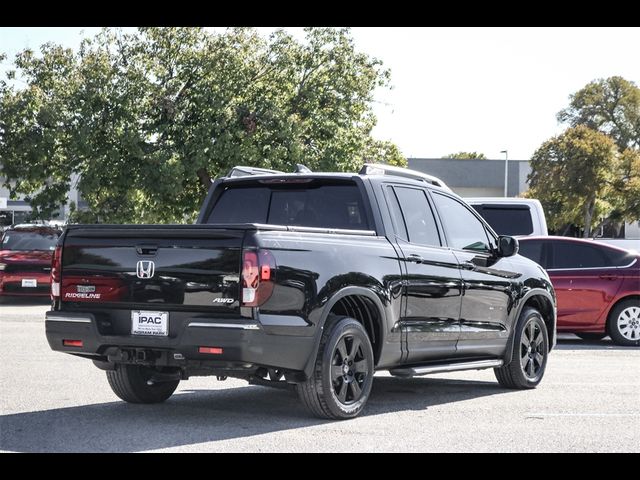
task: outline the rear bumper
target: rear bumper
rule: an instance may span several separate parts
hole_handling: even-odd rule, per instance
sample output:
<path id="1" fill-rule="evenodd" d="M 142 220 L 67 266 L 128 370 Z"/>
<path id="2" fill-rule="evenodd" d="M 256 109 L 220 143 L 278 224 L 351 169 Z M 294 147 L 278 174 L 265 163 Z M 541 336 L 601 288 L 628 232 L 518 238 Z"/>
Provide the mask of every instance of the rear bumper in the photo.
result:
<path id="1" fill-rule="evenodd" d="M 150 363 L 157 366 L 178 367 L 192 372 L 209 370 L 223 373 L 224 369 L 253 371 L 258 367 L 270 367 L 299 372 L 303 371 L 310 356 L 314 353 L 315 342 L 310 325 L 304 335 L 292 331 L 282 326 L 275 330 L 254 320 L 193 319 L 185 321 L 181 330 L 166 337 L 133 335 L 102 335 L 95 314 L 59 311 L 48 311 L 46 315 L 45 325 L 47 341 L 53 350 L 77 355 L 109 363 Z M 80 340 L 83 346 L 65 346 L 63 340 Z M 212 347 L 221 353 L 200 353 L 199 347 Z"/>
<path id="2" fill-rule="evenodd" d="M 34 296 L 45 297 L 50 295 L 50 274 L 46 273 L 32 272 L 14 272 L 8 273 L 0 272 L 0 296 Z M 22 279 L 36 280 L 38 286 L 34 287 L 22 287 Z"/>

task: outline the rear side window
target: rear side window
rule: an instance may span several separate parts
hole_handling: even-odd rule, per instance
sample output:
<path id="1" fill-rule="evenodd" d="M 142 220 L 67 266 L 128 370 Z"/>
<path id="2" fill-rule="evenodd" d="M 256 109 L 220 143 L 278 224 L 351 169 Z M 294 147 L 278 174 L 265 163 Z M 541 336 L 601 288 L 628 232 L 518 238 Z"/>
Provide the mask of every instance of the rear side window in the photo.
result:
<path id="1" fill-rule="evenodd" d="M 289 185 L 238 187 L 232 187 L 225 190 L 216 203 L 207 221 L 208 224 L 223 223 L 255 223 L 342 229 L 368 230 L 370 228 L 360 191 L 355 184 L 330 185 L 322 184 L 302 187 Z"/>
<path id="2" fill-rule="evenodd" d="M 559 241 L 561 242 L 553 242 L 552 252 L 552 260 L 549 269 L 565 269 L 588 268 L 593 268 L 611 266 L 604 250 L 597 246 L 578 243 Z"/>
<path id="3" fill-rule="evenodd" d="M 526 205 L 472 205 L 475 210 L 482 216 L 498 235 L 508 235 L 512 236 L 519 235 L 529 235 L 533 233 L 533 226 L 530 208 Z"/>
<path id="4" fill-rule="evenodd" d="M 632 253 L 624 251 L 620 251 L 608 248 L 603 250 L 609 259 L 611 265 L 619 267 L 624 267 L 630 265 L 634 258 L 634 256 Z"/>
<path id="5" fill-rule="evenodd" d="M 397 198 L 392 187 L 388 186 L 387 190 L 392 219 L 395 225 L 397 236 L 403 240 L 408 241 L 409 239 L 408 233 L 399 203 Z"/>
<path id="6" fill-rule="evenodd" d="M 519 254 L 534 261 L 535 262 L 546 268 L 543 261 L 543 242 L 539 241 L 522 241 L 522 239 L 519 243 Z"/>
<path id="7" fill-rule="evenodd" d="M 423 190 L 403 187 L 395 187 L 394 189 L 401 208 L 408 237 L 409 242 L 420 245 L 424 245 L 441 246 L 441 242 L 433 213 Z"/>

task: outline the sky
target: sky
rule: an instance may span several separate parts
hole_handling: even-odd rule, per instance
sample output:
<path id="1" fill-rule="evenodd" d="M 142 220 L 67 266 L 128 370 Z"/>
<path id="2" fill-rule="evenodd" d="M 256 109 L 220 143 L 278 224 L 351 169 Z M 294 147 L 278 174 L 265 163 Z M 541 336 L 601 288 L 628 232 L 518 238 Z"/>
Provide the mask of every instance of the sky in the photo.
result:
<path id="1" fill-rule="evenodd" d="M 594 79 L 618 75 L 640 84 L 640 63 L 638 59 L 640 28 L 541 28 L 361 27 L 351 29 L 357 49 L 379 59 L 391 72 L 392 89 L 377 89 L 373 106 L 379 122 L 372 132 L 374 137 L 395 142 L 406 157 L 434 158 L 460 151 L 483 152 L 488 158 L 504 158 L 503 150 L 507 150 L 509 159 L 528 159 L 543 142 L 567 128 L 556 121 L 556 113 L 568 104 L 569 96 Z M 15 53 L 27 47 L 37 50 L 40 44 L 49 41 L 77 48 L 83 35 L 92 36 L 100 30 L 95 27 L 0 28 L 0 52 L 8 53 L 8 59 L 0 64 L 0 77 Z M 303 38 L 302 28 L 284 28 L 298 38 Z M 276 27 L 259 27 L 259 31 L 267 36 Z M 221 32 L 221 26 L 212 29 Z"/>

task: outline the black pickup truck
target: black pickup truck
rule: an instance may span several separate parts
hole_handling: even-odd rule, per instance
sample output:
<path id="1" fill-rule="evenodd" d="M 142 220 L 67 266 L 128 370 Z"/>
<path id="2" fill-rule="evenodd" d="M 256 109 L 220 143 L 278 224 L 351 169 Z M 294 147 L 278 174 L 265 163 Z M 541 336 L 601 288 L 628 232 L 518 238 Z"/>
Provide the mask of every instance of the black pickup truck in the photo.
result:
<path id="1" fill-rule="evenodd" d="M 294 386 L 304 404 L 315 415 L 333 419 L 351 418 L 361 412 L 369 396 L 375 371 L 388 370 L 392 375 L 406 377 L 448 371 L 493 368 L 500 384 L 509 388 L 533 388 L 542 380 L 549 352 L 555 344 L 556 307 L 554 292 L 546 272 L 537 264 L 518 255 L 517 239 L 497 236 L 475 211 L 431 177 L 405 170 L 367 165 L 359 174 L 331 173 L 264 174 L 218 179 L 212 184 L 196 225 L 70 225 L 59 239 L 52 266 L 52 309 L 46 315 L 46 333 L 51 349 L 90 359 L 106 373 L 110 386 L 123 401 L 154 404 L 168 399 L 181 381 L 197 375 L 244 378 L 253 383 Z"/>

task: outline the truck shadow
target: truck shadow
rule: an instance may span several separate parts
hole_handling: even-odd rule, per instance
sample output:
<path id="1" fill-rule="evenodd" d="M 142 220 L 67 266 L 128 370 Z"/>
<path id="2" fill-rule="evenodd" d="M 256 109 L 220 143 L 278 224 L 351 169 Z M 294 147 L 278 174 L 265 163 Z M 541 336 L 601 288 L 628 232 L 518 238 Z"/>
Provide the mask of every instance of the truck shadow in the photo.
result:
<path id="1" fill-rule="evenodd" d="M 0 450 L 23 452 L 137 452 L 249 437 L 331 423 L 333 428 L 349 429 L 349 423 L 359 421 L 334 422 L 311 418 L 298 400 L 294 392 L 257 386 L 237 388 L 210 390 L 180 390 L 165 403 L 157 405 L 138 405 L 115 402 L 4 415 L 0 416 Z M 399 379 L 391 377 L 376 377 L 371 397 L 363 415 L 369 416 L 402 411 L 427 411 L 433 406 L 508 392 L 495 382 L 467 381 L 432 378 Z M 290 451 L 296 449 L 295 440 L 288 443 Z"/>
<path id="2" fill-rule="evenodd" d="M 555 348 L 559 350 L 623 350 L 636 349 L 639 347 L 616 345 L 609 337 L 599 340 L 587 340 L 581 339 L 572 335 L 563 335 L 563 337 L 559 337 L 558 342 Z"/>
<path id="3" fill-rule="evenodd" d="M 0 296 L 0 308 L 2 305 L 15 306 L 30 306 L 47 305 L 51 304 L 51 299 L 47 296 L 30 297 L 28 296 L 6 296 L 2 295 L 4 296 Z"/>

